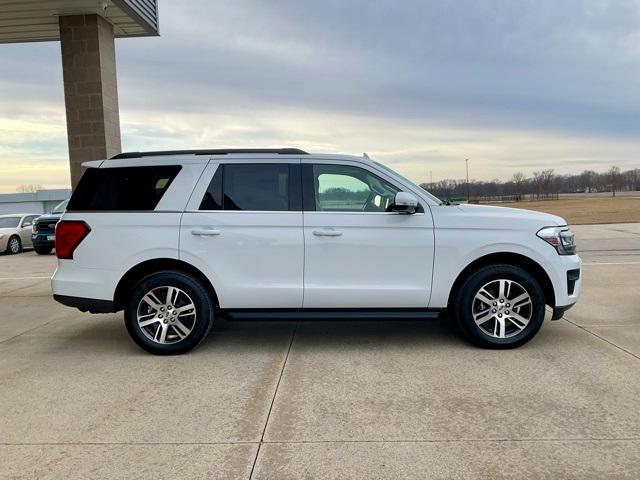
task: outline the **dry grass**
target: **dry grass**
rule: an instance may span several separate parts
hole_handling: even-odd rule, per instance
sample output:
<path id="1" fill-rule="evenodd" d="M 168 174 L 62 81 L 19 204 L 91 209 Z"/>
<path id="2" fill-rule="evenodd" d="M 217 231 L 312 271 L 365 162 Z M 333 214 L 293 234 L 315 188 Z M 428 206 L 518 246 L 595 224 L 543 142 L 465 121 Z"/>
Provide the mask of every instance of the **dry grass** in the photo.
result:
<path id="1" fill-rule="evenodd" d="M 612 223 L 640 222 L 640 197 L 615 197 L 600 198 L 582 198 L 529 202 L 493 203 L 496 205 L 540 211 L 557 215 L 566 219 L 569 224 L 589 224 Z"/>

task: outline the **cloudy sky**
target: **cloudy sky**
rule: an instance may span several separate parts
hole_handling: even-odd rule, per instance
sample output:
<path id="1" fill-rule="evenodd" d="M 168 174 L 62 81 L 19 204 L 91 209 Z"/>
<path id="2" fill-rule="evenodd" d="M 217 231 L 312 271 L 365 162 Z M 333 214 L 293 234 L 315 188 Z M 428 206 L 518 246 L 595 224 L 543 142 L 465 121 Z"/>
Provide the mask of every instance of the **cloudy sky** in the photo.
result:
<path id="1" fill-rule="evenodd" d="M 123 150 L 190 148 L 295 146 L 317 152 L 368 153 L 418 182 L 448 178 L 463 178 L 465 157 L 470 159 L 470 176 L 477 179 L 508 178 L 516 171 L 528 173 L 547 167 L 566 174 L 587 169 L 604 170 L 615 164 L 624 169 L 640 167 L 640 0 L 268 0 L 187 0 L 179 2 L 159 1 L 161 37 L 116 40 Z M 69 185 L 60 50 L 58 42 L 0 45 L 0 192 L 12 192 L 22 183 L 34 183 L 53 188 Z"/>

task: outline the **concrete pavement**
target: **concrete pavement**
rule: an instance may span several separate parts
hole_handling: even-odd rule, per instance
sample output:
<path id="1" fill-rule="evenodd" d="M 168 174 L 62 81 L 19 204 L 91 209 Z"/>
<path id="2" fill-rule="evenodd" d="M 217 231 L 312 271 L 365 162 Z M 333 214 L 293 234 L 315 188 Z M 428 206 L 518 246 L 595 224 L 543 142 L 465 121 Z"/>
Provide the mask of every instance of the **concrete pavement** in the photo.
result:
<path id="1" fill-rule="evenodd" d="M 559 322 L 547 322 L 533 342 L 511 352 L 474 349 L 460 339 L 448 321 L 310 322 L 221 322 L 200 348 L 182 357 L 156 358 L 138 349 L 127 337 L 121 314 L 92 316 L 53 303 L 47 278 L 55 267 L 55 259 L 28 252 L 15 256 L 0 256 L 0 383 L 0 478 L 197 478 L 252 479 L 543 478 L 640 478 L 640 292 L 640 224 L 575 227 L 584 262 L 584 292 L 580 303 Z"/>

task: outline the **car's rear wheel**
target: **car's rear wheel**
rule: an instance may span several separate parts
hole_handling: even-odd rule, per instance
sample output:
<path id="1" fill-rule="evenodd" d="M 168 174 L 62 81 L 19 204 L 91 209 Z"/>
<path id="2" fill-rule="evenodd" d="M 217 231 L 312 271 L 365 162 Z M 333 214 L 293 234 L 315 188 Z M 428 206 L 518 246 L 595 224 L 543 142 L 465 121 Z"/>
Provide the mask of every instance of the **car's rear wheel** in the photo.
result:
<path id="1" fill-rule="evenodd" d="M 42 255 L 46 255 L 50 254 L 53 248 L 54 247 L 46 247 L 38 246 L 34 246 L 34 249 L 36 253 Z"/>
<path id="2" fill-rule="evenodd" d="M 21 241 L 19 237 L 14 235 L 8 241 L 6 249 L 6 252 L 10 254 L 16 254 L 20 252 L 22 248 Z"/>
<path id="3" fill-rule="evenodd" d="M 214 306 L 210 294 L 200 281 L 180 271 L 163 271 L 151 275 L 139 282 L 134 288 L 125 309 L 125 323 L 130 336 L 142 348 L 154 354 L 163 355 L 182 354 L 194 348 L 205 339 L 211 328 L 213 322 Z"/>
<path id="4" fill-rule="evenodd" d="M 520 346 L 533 338 L 543 323 L 545 311 L 545 302 L 543 290 L 535 278 L 523 269 L 514 266 L 501 264 L 486 266 L 469 275 L 463 282 L 455 299 L 454 314 L 459 328 L 468 339 L 475 344 L 487 348 L 505 349 Z"/>

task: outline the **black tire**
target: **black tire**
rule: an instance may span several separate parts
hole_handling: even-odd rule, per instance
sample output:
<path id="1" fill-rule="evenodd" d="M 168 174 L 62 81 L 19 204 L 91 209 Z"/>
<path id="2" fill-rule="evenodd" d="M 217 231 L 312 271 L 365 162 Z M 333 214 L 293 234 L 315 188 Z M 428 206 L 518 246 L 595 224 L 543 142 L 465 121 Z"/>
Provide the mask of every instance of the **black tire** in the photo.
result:
<path id="1" fill-rule="evenodd" d="M 48 255 L 52 253 L 53 247 L 48 247 L 34 246 L 34 249 L 37 254 L 42 255 Z"/>
<path id="2" fill-rule="evenodd" d="M 214 304 L 210 294 L 201 282 L 192 276 L 180 271 L 167 270 L 155 273 L 144 278 L 133 288 L 126 304 L 124 312 L 126 328 L 131 337 L 140 347 L 149 352 L 158 355 L 175 355 L 185 353 L 199 345 L 208 335 L 213 324 L 214 312 Z M 165 327 L 153 316 L 154 326 L 141 327 L 138 321 L 139 308 L 147 315 L 151 315 L 157 310 L 141 300 L 150 292 L 163 292 L 163 287 L 173 287 L 181 290 L 183 304 L 191 301 L 194 306 L 195 315 L 192 324 L 188 324 L 192 319 L 184 317 L 175 317 L 191 327 L 191 331 L 184 338 L 171 343 L 160 343 L 149 336 L 163 336 L 153 332 L 157 325 L 158 329 L 163 328 L 167 329 L 166 339 L 175 338 L 181 331 L 167 319 L 168 309 L 158 314 L 166 313 L 162 321 Z"/>
<path id="3" fill-rule="evenodd" d="M 462 283 L 454 300 L 453 311 L 457 325 L 466 338 L 475 345 L 485 348 L 502 349 L 514 348 L 523 345 L 534 337 L 542 325 L 545 314 L 545 300 L 542 288 L 535 278 L 526 271 L 518 267 L 502 264 L 496 264 L 483 267 L 469 275 Z M 516 323 L 506 319 L 501 321 L 511 328 L 510 336 L 503 338 L 499 338 L 486 331 L 494 329 L 499 332 L 498 319 L 492 314 L 495 310 L 484 301 L 474 299 L 483 287 L 487 285 L 497 285 L 492 283 L 502 279 L 514 282 L 519 293 L 521 288 L 528 293 L 530 300 L 530 306 L 525 306 L 526 316 L 530 316 L 528 324 L 520 331 Z M 479 318 L 484 318 L 485 314 L 491 318 L 480 326 L 474 319 L 474 309 Z M 508 303 L 501 304 L 498 299 L 497 312 L 501 308 L 507 308 Z M 508 313 L 510 310 L 501 310 Z"/>
<path id="4" fill-rule="evenodd" d="M 16 254 L 22 251 L 22 247 L 20 237 L 16 235 L 12 235 L 14 236 L 10 237 L 7 243 L 6 249 L 6 253 L 9 254 Z"/>

